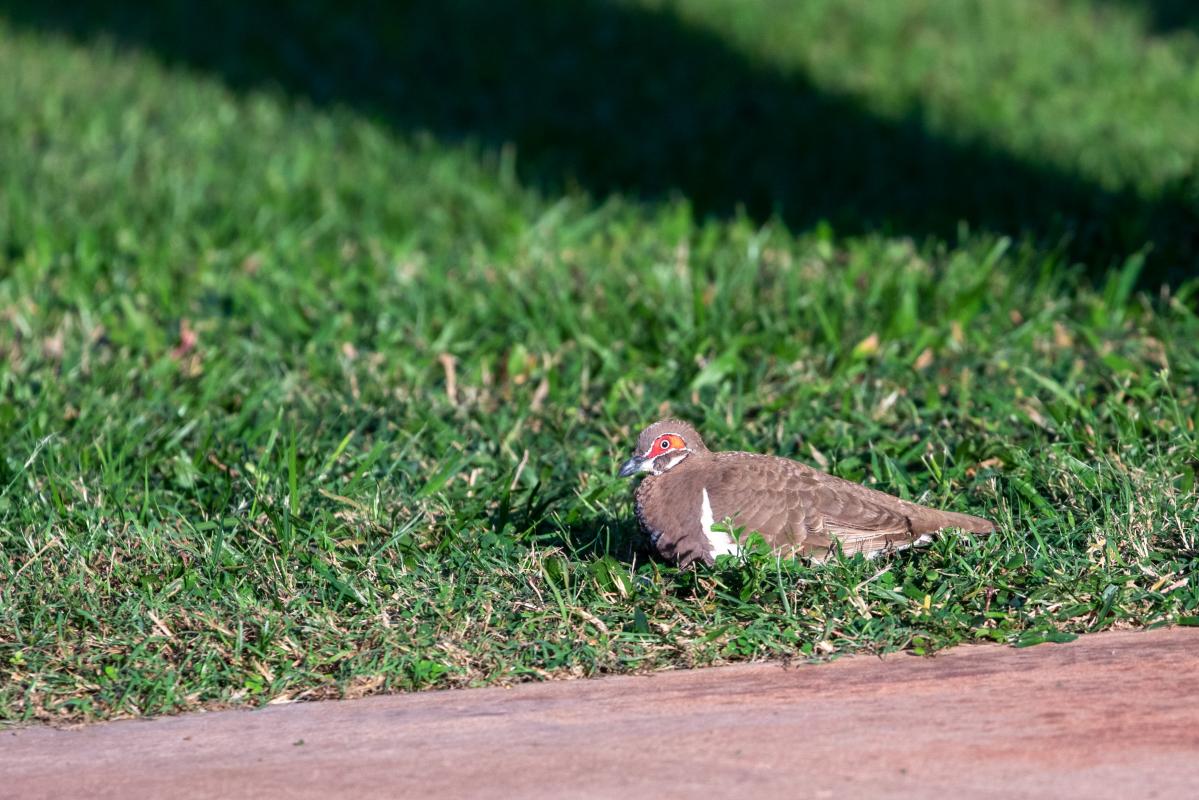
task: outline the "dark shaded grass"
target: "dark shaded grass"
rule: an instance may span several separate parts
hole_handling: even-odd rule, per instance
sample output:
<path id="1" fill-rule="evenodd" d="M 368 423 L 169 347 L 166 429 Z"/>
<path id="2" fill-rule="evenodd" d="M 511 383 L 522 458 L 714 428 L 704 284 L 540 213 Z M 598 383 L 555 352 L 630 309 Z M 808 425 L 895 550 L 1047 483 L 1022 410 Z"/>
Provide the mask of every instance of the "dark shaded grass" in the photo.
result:
<path id="1" fill-rule="evenodd" d="M 1084 171 L 1069 136 L 1020 153 L 995 133 L 1003 126 L 1060 127 L 1060 121 L 1010 119 L 1006 108 L 1049 106 L 1043 79 L 1083 85 L 1097 105 L 1071 124 L 1090 127 L 1095 115 L 1133 116 L 1147 126 L 1197 124 L 1194 110 L 1143 116 L 1135 104 L 1100 97 L 1110 86 L 1109 70 L 1140 71 L 1151 54 L 1128 50 L 1112 23 L 1110 58 L 1076 54 L 1091 46 L 1091 26 L 1078 19 L 1077 2 L 1048 13 L 1032 4 L 1000 10 L 973 3 L 916 3 L 879 10 L 872 3 L 750 4 L 705 0 L 675 6 L 634 2 L 513 0 L 303 2 L 170 0 L 153 6 L 123 0 L 47 3 L 4 0 L 0 15 L 33 30 L 66 32 L 83 42 L 106 38 L 148 50 L 167 63 L 211 74 L 241 92 L 273 87 L 322 106 L 347 106 L 385 122 L 398 132 L 429 131 L 448 143 L 469 139 L 508 150 L 512 169 L 550 194 L 577 184 L 600 196 L 617 191 L 653 200 L 683 194 L 699 214 L 730 215 L 743 208 L 760 223 L 776 215 L 797 231 L 828 223 L 842 235 L 876 231 L 953 240 L 962 221 L 991 233 L 1032 236 L 1067 261 L 1083 261 L 1099 279 L 1118 268 L 1125 255 L 1152 243 L 1144 281 L 1148 288 L 1178 283 L 1199 269 L 1199 193 L 1192 169 L 1144 179 L 1136 155 L 1113 150 L 1103 166 Z M 858 95 L 817 81 L 796 51 L 826 49 L 831 41 L 842 47 L 840 72 L 858 71 L 875 50 L 891 47 L 915 69 L 898 70 L 891 91 L 904 110 L 882 112 Z M 1039 59 L 1042 74 L 1019 74 L 995 90 L 989 75 L 971 76 L 978 68 L 1013 71 L 1028 57 Z M 982 57 L 969 55 L 969 41 L 999 37 L 1005 28 L 1023 44 Z M 935 95 L 946 94 L 957 126 L 935 123 L 947 113 L 906 88 L 904 71 Z M 1150 14 L 1157 25 L 1188 19 L 1169 3 L 1157 3 Z M 1063 34 L 1040 43 L 1027 33 L 1048 22 Z M 922 28 L 944 49 L 921 47 Z M 771 47 L 781 24 L 790 47 Z M 978 94 L 964 110 L 953 97 Z M 1199 102 L 1190 88 L 1177 103 Z M 868 64 L 885 76 L 890 64 Z"/>

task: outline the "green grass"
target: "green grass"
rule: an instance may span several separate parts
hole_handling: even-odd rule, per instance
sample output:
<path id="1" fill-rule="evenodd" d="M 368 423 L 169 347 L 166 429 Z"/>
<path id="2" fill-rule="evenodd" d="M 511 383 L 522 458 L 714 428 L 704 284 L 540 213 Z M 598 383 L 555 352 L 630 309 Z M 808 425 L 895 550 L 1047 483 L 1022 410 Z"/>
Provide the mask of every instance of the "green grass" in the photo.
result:
<path id="1" fill-rule="evenodd" d="M 706 46 L 738 79 L 670 105 L 685 77 L 664 77 L 666 114 L 643 121 L 658 89 L 622 94 L 604 111 L 605 72 L 571 75 L 592 103 L 572 106 L 529 72 L 531 113 L 490 110 L 495 94 L 522 95 L 495 49 L 472 53 L 482 66 L 440 99 L 432 87 L 409 88 L 413 114 L 339 62 L 245 63 L 198 34 L 193 44 L 99 19 L 40 19 L 23 3 L 0 2 L 0 87 L 0 721 L 97 719 L 250 703 L 906 648 L 924 652 L 974 640 L 1031 644 L 1116 625 L 1199 624 L 1196 474 L 1199 469 L 1199 290 L 1185 225 L 1198 211 L 1199 74 L 1194 30 L 1158 27 L 1131 2 L 972 4 L 952 0 L 886 5 L 862 2 L 753 5 L 712 1 L 578 6 L 601 21 L 575 40 L 583 68 L 609 62 L 621 82 L 666 71 L 672 51 L 699 64 Z M 873 562 L 850 557 L 819 568 L 758 555 L 682 573 L 639 551 L 627 483 L 614 477 L 640 426 L 668 412 L 691 419 L 714 447 L 777 452 L 904 496 L 996 518 L 1000 533 Z M 848 126 L 852 147 L 798 161 L 780 130 L 760 131 L 718 111 L 744 94 L 803 106 L 765 120 Z M 559 5 L 515 2 L 534 32 L 572 30 Z M 618 47 L 634 20 L 676 33 L 665 45 Z M 1062 205 L 1040 224 L 1013 203 Z M 834 140 L 796 130 L 800 151 Z M 753 174 L 755 150 L 780 171 Z"/>

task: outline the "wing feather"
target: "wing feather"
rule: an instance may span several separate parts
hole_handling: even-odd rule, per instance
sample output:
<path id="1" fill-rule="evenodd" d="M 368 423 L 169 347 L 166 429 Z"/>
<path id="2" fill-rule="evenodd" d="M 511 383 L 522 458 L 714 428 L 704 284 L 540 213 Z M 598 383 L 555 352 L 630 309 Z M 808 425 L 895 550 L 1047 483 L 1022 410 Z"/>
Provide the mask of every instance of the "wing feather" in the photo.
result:
<path id="1" fill-rule="evenodd" d="M 777 458 L 738 453 L 720 455 L 721 468 L 716 484 L 723 488 L 713 501 L 723 518 L 728 518 L 747 533 L 758 531 L 774 547 L 798 549 L 811 556 L 826 556 L 838 542 L 845 553 L 870 553 L 911 544 L 917 538 L 905 509 L 904 501 L 818 471 L 801 463 Z"/>

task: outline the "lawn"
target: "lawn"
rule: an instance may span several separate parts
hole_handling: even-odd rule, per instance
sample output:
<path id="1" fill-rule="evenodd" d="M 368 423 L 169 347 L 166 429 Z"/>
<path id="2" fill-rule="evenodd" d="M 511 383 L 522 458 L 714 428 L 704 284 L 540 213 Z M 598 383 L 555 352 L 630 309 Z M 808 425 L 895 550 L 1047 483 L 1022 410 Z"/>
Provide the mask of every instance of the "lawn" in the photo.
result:
<path id="1" fill-rule="evenodd" d="M 1110 627 L 1199 623 L 1199 315 L 1199 16 L 1185 3 L 918 0 L 601 2 L 215 3 L 0 3 L 0 509 L 0 722 L 106 719 L 216 706 L 903 649 L 926 653 L 967 641 L 1032 645 Z M 1000 532 L 982 539 L 944 538 L 924 552 L 814 566 L 757 553 L 687 572 L 646 556 L 632 521 L 630 484 L 614 476 L 641 426 L 668 412 L 692 420 L 714 448 L 777 452 L 902 496 L 995 518 Z"/>

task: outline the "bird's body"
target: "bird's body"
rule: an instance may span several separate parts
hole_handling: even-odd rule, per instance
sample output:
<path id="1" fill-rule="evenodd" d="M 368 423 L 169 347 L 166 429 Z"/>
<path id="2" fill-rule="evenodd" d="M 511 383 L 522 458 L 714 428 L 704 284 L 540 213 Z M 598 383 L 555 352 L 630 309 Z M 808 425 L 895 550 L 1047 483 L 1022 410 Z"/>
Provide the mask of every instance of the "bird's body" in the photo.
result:
<path id="1" fill-rule="evenodd" d="M 710 452 L 692 427 L 676 420 L 663 420 L 644 430 L 639 438 L 637 454 L 623 466 L 622 475 L 649 472 L 634 495 L 638 520 L 659 553 L 684 565 L 697 561 L 713 564 L 716 555 L 737 552 L 738 545 L 720 523 L 748 532 L 758 532 L 778 553 L 824 559 L 839 547 L 846 555 L 860 552 L 869 556 L 929 542 L 932 534 L 949 527 L 976 533 L 993 532 L 993 523 L 979 517 L 927 508 L 819 471 L 804 464 L 784 458 L 741 452 Z"/>

